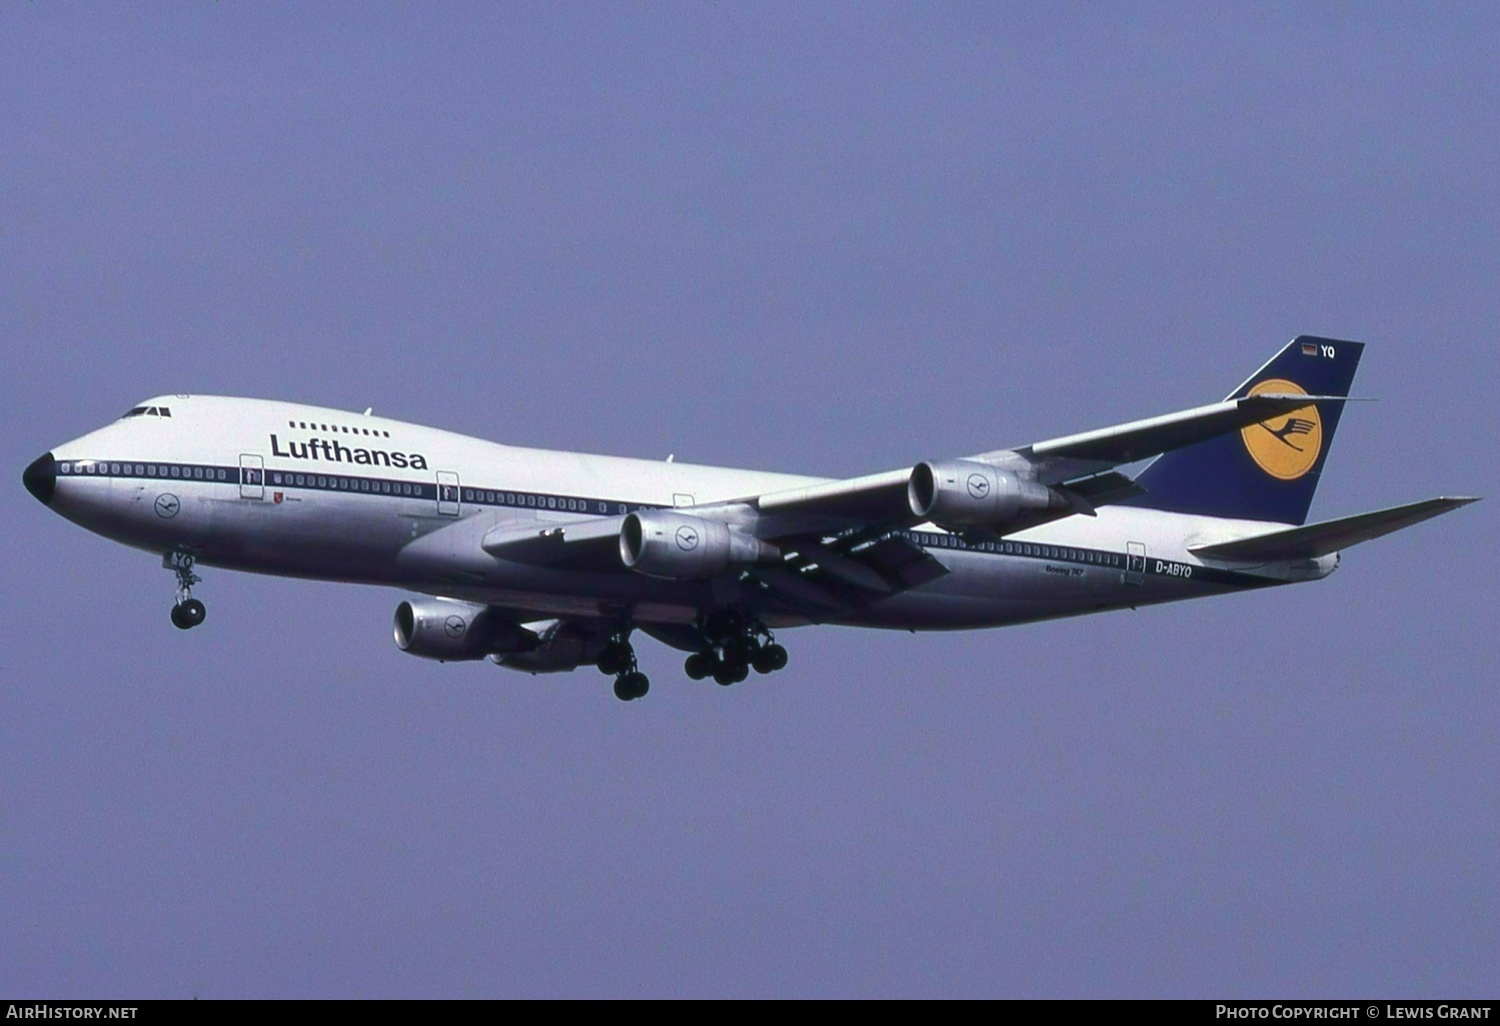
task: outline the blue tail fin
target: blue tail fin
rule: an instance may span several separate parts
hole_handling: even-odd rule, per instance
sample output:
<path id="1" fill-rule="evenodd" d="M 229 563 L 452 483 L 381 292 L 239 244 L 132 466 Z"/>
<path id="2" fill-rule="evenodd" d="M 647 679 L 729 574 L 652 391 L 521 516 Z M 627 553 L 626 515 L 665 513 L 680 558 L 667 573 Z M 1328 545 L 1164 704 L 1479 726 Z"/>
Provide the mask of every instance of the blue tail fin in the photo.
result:
<path id="1" fill-rule="evenodd" d="M 1128 504 L 1169 511 L 1304 525 L 1342 410 L 1342 404 L 1324 403 L 1247 427 L 1240 431 L 1162 455 L 1135 479 L 1147 491 Z M 1270 392 L 1347 396 L 1364 347 L 1362 343 L 1299 335 L 1227 398 Z"/>

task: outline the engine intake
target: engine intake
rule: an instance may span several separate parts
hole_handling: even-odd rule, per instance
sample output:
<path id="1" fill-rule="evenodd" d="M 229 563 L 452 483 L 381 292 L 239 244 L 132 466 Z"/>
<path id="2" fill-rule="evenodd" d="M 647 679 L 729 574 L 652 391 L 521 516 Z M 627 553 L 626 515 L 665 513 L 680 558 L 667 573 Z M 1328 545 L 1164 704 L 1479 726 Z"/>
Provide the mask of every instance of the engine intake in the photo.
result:
<path id="1" fill-rule="evenodd" d="M 1014 473 L 975 461 L 950 460 L 918 463 L 913 470 L 908 485 L 908 499 L 913 514 L 945 528 L 996 527 L 1006 524 L 1025 512 L 1066 508 L 1067 500 L 1040 483 L 1022 479 Z"/>
<path id="2" fill-rule="evenodd" d="M 724 523 L 670 511 L 657 510 L 629 514 L 625 519 L 620 532 L 620 555 L 625 566 L 645 575 L 673 579 L 700 579 L 710 577 L 733 565 L 776 562 L 782 558 L 779 550 Z"/>
<path id="3" fill-rule="evenodd" d="M 536 647 L 538 639 L 534 633 L 505 618 L 490 606 L 449 599 L 436 598 L 404 601 L 397 606 L 394 617 L 394 640 L 398 647 L 409 654 L 441 661 L 478 660 L 494 654 L 526 652 Z"/>

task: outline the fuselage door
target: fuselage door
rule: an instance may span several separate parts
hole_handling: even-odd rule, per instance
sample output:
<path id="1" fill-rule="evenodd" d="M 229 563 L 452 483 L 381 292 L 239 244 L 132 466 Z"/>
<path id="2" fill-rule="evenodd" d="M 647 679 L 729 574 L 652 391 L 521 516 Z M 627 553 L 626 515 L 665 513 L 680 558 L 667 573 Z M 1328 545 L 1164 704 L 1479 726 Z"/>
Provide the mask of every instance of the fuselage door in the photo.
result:
<path id="1" fill-rule="evenodd" d="M 437 485 L 438 513 L 445 516 L 458 516 L 460 512 L 460 486 L 458 474 L 451 472 L 437 471 Z"/>
<path id="2" fill-rule="evenodd" d="M 1143 584 L 1146 567 L 1145 547 L 1143 543 L 1135 542 L 1127 542 L 1126 568 L 1124 576 L 1124 584 L 1132 586 L 1139 586 Z"/>
<path id="3" fill-rule="evenodd" d="M 262 456 L 255 454 L 241 454 L 239 478 L 240 482 L 240 494 L 242 498 L 259 500 L 264 498 L 264 469 Z"/>

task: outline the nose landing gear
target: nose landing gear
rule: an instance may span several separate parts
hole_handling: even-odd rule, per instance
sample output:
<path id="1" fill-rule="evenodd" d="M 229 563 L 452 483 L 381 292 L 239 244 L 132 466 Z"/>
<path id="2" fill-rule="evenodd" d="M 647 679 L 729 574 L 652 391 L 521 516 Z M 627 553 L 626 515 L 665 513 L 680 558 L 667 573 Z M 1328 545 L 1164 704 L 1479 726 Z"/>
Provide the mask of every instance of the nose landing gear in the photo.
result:
<path id="1" fill-rule="evenodd" d="M 176 604 L 172 608 L 170 616 L 173 625 L 181 629 L 189 629 L 202 623 L 206 617 L 206 606 L 200 600 L 189 598 Z"/>
<path id="2" fill-rule="evenodd" d="M 602 673 L 615 675 L 614 693 L 621 701 L 631 701 L 645 696 L 649 690 L 649 678 L 639 670 L 634 650 L 629 641 L 629 629 L 613 633 L 598 659 L 597 666 Z"/>
<path id="3" fill-rule="evenodd" d="M 172 550 L 163 556 L 163 566 L 174 571 L 177 579 L 176 601 L 170 613 L 171 622 L 179 629 L 186 630 L 199 625 L 206 619 L 206 607 L 203 602 L 192 597 L 191 589 L 194 584 L 201 583 L 202 579 L 193 572 L 195 557 L 190 553 Z"/>

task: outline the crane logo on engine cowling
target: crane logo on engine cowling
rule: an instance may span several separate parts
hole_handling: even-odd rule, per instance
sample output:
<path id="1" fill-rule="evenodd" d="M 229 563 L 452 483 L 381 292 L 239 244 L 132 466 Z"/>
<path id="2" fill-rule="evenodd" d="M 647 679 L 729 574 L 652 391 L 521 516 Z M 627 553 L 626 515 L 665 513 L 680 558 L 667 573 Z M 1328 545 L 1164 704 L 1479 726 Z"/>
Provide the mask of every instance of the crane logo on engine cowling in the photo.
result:
<path id="1" fill-rule="evenodd" d="M 985 498 L 990 492 L 990 482 L 983 474 L 973 473 L 967 477 L 967 489 L 970 495 L 977 499 Z"/>
<path id="2" fill-rule="evenodd" d="M 449 616 L 445 619 L 444 626 L 444 630 L 446 635 L 451 638 L 456 638 L 460 637 L 465 633 L 467 625 L 465 619 L 458 615 L 454 614 Z"/>
<path id="3" fill-rule="evenodd" d="M 681 551 L 693 551 L 698 545 L 700 540 L 698 531 L 691 526 L 683 525 L 678 528 L 675 534 L 676 543 Z"/>

